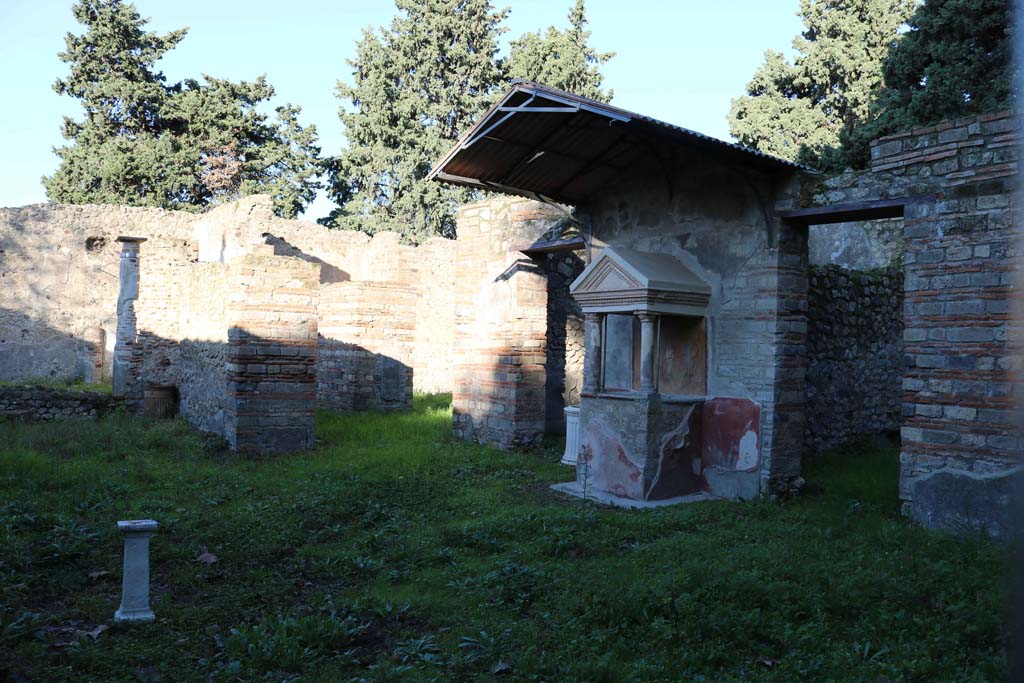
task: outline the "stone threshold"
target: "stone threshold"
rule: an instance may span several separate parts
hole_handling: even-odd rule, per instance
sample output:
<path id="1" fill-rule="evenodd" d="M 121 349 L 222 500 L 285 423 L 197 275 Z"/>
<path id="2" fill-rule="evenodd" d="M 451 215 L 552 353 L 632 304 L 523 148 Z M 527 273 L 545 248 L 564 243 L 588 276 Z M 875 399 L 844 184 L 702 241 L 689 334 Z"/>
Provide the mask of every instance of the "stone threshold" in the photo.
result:
<path id="1" fill-rule="evenodd" d="M 633 500 L 605 492 L 588 490 L 585 496 L 582 486 L 575 481 L 550 485 L 551 490 L 582 499 L 590 500 L 602 504 L 627 509 L 648 509 L 682 504 L 722 499 L 707 492 L 701 492 L 672 498 L 648 501 Z"/>

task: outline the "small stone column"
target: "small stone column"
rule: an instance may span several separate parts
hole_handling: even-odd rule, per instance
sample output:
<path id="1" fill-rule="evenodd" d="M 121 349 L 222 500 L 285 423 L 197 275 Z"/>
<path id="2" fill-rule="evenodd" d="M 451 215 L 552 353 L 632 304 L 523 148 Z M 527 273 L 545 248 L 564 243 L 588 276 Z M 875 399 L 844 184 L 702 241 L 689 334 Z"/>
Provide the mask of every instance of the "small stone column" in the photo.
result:
<path id="1" fill-rule="evenodd" d="M 585 345 L 583 394 L 595 394 L 599 390 L 600 384 L 602 355 L 601 340 L 601 327 L 602 315 L 587 313 L 584 320 L 584 341 Z"/>
<path id="2" fill-rule="evenodd" d="M 654 365 L 655 323 L 657 319 L 657 315 L 646 313 L 638 313 L 641 324 L 640 355 L 640 392 L 644 394 L 653 394 L 655 390 Z"/>
<path id="3" fill-rule="evenodd" d="M 132 355 L 136 341 L 136 323 L 135 304 L 139 291 L 139 246 L 146 238 L 120 236 L 116 239 L 122 246 L 120 257 L 119 281 L 120 285 L 117 308 L 117 321 L 113 365 L 113 395 L 121 397 L 127 396 L 131 381 L 130 373 Z"/>
<path id="4" fill-rule="evenodd" d="M 122 600 L 114 618 L 117 622 L 151 622 L 156 618 L 149 605 L 149 541 L 158 528 L 158 523 L 153 520 L 118 521 L 118 529 L 125 536 L 124 555 Z"/>

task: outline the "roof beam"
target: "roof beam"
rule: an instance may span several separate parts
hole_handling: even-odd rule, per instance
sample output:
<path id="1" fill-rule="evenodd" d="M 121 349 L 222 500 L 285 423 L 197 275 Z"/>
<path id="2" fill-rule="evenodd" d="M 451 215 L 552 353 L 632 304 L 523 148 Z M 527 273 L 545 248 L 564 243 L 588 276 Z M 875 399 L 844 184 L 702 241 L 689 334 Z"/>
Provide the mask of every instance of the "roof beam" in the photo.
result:
<path id="1" fill-rule="evenodd" d="M 865 220 L 872 220 L 903 217 L 904 208 L 910 204 L 933 201 L 937 195 L 931 194 L 905 197 L 838 204 L 785 211 L 778 211 L 774 214 L 780 219 L 803 225 L 820 225 Z"/>

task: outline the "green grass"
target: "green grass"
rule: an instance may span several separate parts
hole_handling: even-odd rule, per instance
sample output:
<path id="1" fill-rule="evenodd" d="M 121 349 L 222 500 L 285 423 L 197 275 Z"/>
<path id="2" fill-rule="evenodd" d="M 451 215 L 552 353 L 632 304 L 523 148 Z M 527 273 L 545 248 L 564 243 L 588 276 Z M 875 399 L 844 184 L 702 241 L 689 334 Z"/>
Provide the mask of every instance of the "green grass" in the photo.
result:
<path id="1" fill-rule="evenodd" d="M 103 393 L 112 393 L 112 381 L 109 377 L 100 382 L 86 382 L 80 379 L 30 378 L 16 381 L 0 381 L 0 386 L 29 386 L 82 392 Z"/>
<path id="2" fill-rule="evenodd" d="M 449 406 L 443 397 L 418 397 L 414 412 L 391 416 L 320 414 L 315 452 L 266 459 L 239 458 L 177 421 L 158 422 L 115 416 L 97 423 L 0 425 L 0 681 L 490 681 L 866 681 L 995 681 L 1005 678 L 1006 552 L 985 539 L 958 539 L 917 529 L 899 517 L 896 494 L 897 454 L 893 448 L 866 446 L 818 460 L 806 467 L 807 494 L 789 503 L 719 501 L 646 511 L 608 509 L 559 497 L 547 485 L 571 477 L 553 449 L 509 455 L 451 439 Z M 111 623 L 119 601 L 121 546 L 114 523 L 136 517 L 155 517 L 162 526 L 152 544 L 153 624 L 130 627 Z M 218 556 L 212 565 L 195 560 L 205 551 Z M 110 625 L 97 639 L 84 634 Z"/>

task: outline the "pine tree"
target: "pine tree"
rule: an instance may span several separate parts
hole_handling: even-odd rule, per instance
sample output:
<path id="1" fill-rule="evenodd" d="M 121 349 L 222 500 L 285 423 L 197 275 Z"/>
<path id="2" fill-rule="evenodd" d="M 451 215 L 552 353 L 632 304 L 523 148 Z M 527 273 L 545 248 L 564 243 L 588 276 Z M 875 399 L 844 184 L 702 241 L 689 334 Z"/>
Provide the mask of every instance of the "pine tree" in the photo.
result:
<path id="1" fill-rule="evenodd" d="M 413 242 L 435 235 L 455 236 L 454 209 L 471 195 L 466 191 L 424 181 L 432 165 L 488 106 L 503 77 L 503 65 L 497 58 L 497 41 L 507 10 L 495 11 L 488 0 L 395 0 L 398 12 L 388 29 L 364 32 L 353 61 L 353 83 L 338 82 L 336 93 L 345 103 L 338 113 L 345 127 L 348 145 L 341 155 L 329 161 L 330 196 L 341 207 L 322 222 L 329 225 L 366 231 L 396 230 Z"/>
<path id="2" fill-rule="evenodd" d="M 845 129 L 842 138 L 846 162 L 854 166 L 866 166 L 869 162 L 869 141 L 883 135 L 973 114 L 993 112 L 1011 107 L 1013 103 L 1013 65 L 1010 29 L 1011 9 L 1009 0 L 927 0 L 908 21 L 908 29 L 889 53 L 884 65 L 885 88 L 879 93 L 868 124 Z"/>
<path id="3" fill-rule="evenodd" d="M 264 192 L 273 195 L 278 213 L 293 217 L 312 200 L 319 185 L 316 176 L 320 169 L 315 127 L 302 127 L 297 120 L 299 109 L 288 104 L 278 109 L 279 120 L 272 124 L 256 108 L 275 94 L 262 76 L 254 82 L 235 82 L 204 76 L 204 80 L 167 84 L 164 75 L 155 69 L 156 61 L 184 39 L 187 28 L 161 35 L 144 29 L 147 23 L 132 4 L 119 0 L 80 0 L 72 7 L 76 19 L 87 28 L 82 36 L 66 35 L 67 48 L 59 57 L 71 68 L 67 78 L 56 81 L 55 90 L 80 100 L 86 113 L 80 122 L 66 117 L 62 133 L 71 144 L 55 149 L 61 163 L 54 175 L 43 179 L 50 200 L 69 203 L 114 203 L 194 211 L 241 194 Z"/>
<path id="4" fill-rule="evenodd" d="M 747 87 L 747 94 L 733 101 L 729 119 L 731 133 L 743 144 L 786 159 L 816 163 L 840 143 L 840 132 L 853 128 L 869 118 L 872 105 L 882 87 L 882 65 L 903 24 L 915 9 L 918 0 L 801 0 L 800 13 L 806 28 L 793 44 L 797 55 L 792 64 L 780 53 L 768 50 L 762 64 Z"/>
<path id="5" fill-rule="evenodd" d="M 509 75 L 514 78 L 523 78 L 604 102 L 610 102 L 614 92 L 602 90 L 603 77 L 599 67 L 614 57 L 615 52 L 599 53 L 589 45 L 590 31 L 586 30 L 587 23 L 584 0 L 577 0 L 569 14 L 570 27 L 561 31 L 553 26 L 549 27 L 544 35 L 539 32 L 529 32 L 512 42 L 509 60 Z"/>

